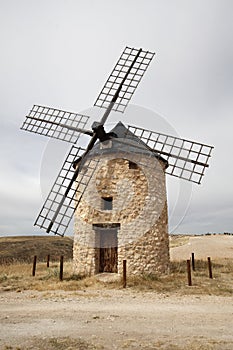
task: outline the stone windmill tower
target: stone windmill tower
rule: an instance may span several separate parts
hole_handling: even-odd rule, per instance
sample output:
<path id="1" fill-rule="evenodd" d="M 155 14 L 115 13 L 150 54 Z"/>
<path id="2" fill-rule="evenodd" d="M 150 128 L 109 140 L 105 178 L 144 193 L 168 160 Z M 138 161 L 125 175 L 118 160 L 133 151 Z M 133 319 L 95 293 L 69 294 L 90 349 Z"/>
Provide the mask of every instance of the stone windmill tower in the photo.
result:
<path id="1" fill-rule="evenodd" d="M 102 272 L 121 272 L 123 259 L 127 260 L 128 271 L 135 274 L 142 273 L 167 272 L 169 264 L 169 249 L 167 207 L 165 179 L 165 170 L 168 166 L 167 161 L 157 154 L 150 151 L 147 146 L 131 133 L 120 121 L 112 131 L 118 137 L 95 145 L 89 154 L 93 162 L 98 164 L 94 173 L 76 211 L 75 220 L 74 257 L 75 271 L 82 275 L 89 275 Z M 127 144 L 118 141 L 125 140 Z"/>
<path id="2" fill-rule="evenodd" d="M 122 259 L 127 259 L 129 272 L 134 274 L 162 272 L 166 272 L 169 265 L 169 255 L 167 219 L 167 205 L 165 181 L 165 173 L 196 183 L 200 183 L 208 162 L 213 147 L 136 127 L 118 123 L 112 131 L 107 133 L 103 127 L 111 110 L 123 113 L 154 55 L 148 51 L 126 47 L 94 104 L 105 110 L 100 122 L 94 122 L 90 131 L 85 129 L 89 116 L 68 112 L 52 108 L 34 105 L 23 124 L 22 129 L 76 144 L 81 133 L 91 136 L 86 149 L 73 145 L 37 218 L 35 224 L 49 232 L 63 236 L 75 211 L 74 262 L 74 266 L 77 273 L 88 275 L 103 272 L 121 272 Z"/>

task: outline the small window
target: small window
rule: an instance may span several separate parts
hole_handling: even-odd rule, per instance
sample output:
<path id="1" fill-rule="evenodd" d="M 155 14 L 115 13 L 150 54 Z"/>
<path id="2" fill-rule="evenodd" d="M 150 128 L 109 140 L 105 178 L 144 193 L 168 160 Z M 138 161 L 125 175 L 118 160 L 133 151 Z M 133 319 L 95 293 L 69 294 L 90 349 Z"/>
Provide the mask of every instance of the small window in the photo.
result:
<path id="1" fill-rule="evenodd" d="M 102 200 L 102 210 L 112 210 L 113 204 L 113 198 L 111 197 L 103 197 L 101 198 Z"/>
<path id="2" fill-rule="evenodd" d="M 112 140 L 105 140 L 107 141 L 100 142 L 100 149 L 108 149 L 112 148 Z"/>
<path id="3" fill-rule="evenodd" d="M 138 169 L 138 165 L 135 163 L 131 161 L 128 162 L 129 169 Z"/>

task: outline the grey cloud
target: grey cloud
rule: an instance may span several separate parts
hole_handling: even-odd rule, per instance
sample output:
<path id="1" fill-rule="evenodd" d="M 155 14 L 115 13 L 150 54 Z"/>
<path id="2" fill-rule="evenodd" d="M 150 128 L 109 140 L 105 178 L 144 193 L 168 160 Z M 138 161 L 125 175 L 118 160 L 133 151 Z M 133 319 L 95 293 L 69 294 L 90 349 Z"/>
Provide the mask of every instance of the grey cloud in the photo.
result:
<path id="1" fill-rule="evenodd" d="M 90 6 L 90 2 L 70 2 L 69 7 L 65 2 L 47 1 L 33 2 L 24 0 L 19 3 L 6 2 L 1 6 L 0 21 L 1 43 L 0 72 L 1 76 L 0 87 L 1 108 L 0 113 L 0 156 L 1 160 L 0 185 L 0 205 L 3 210 L 0 214 L 1 231 L 6 234 L 39 232 L 32 226 L 41 204 L 41 186 L 43 198 L 58 171 L 64 154 L 62 146 L 57 146 L 57 154 L 45 138 L 19 130 L 25 115 L 34 103 L 56 107 L 77 112 L 84 110 L 92 105 L 121 51 L 126 45 L 130 45 L 156 51 L 156 56 L 135 94 L 132 103 L 144 106 L 157 112 L 162 118 L 156 118 L 152 112 L 146 116 L 134 114 L 134 109 L 129 107 L 128 114 L 111 116 L 109 123 L 121 120 L 126 123 L 134 124 L 156 131 L 175 132 L 181 137 L 215 145 L 215 149 L 202 186 L 192 187 L 192 194 L 187 213 L 181 205 L 174 211 L 177 195 L 175 182 L 168 180 L 168 196 L 170 213 L 174 212 L 169 222 L 171 227 L 183 217 L 182 223 L 176 228 L 176 232 L 200 232 L 211 230 L 232 231 L 232 204 L 233 189 L 232 182 L 233 168 L 230 162 L 232 146 L 232 86 L 232 40 L 233 26 L 232 17 L 233 3 L 229 1 L 174 1 L 169 3 L 162 1 L 127 1 L 119 0 L 116 7 L 112 2 L 102 0 Z"/>

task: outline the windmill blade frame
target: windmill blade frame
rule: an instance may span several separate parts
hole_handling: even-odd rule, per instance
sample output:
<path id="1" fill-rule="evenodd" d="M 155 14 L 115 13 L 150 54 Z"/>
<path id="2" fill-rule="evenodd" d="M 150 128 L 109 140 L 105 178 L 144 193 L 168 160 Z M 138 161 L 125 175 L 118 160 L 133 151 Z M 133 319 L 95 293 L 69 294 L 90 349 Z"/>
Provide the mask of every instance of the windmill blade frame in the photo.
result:
<path id="1" fill-rule="evenodd" d="M 92 132 L 84 129 L 89 119 L 89 116 L 81 114 L 66 111 L 49 107 L 37 105 L 33 105 L 33 106 L 22 125 L 21 129 L 27 131 L 68 142 L 76 144 L 81 134 L 87 134 L 92 136 Z"/>
<path id="2" fill-rule="evenodd" d="M 64 236 L 74 213 L 81 199 L 83 194 L 91 179 L 99 161 L 85 157 L 85 170 L 81 161 L 77 166 L 80 168 L 78 176 L 74 178 L 75 170 L 74 168 L 75 160 L 82 155 L 85 149 L 73 145 L 70 150 L 66 158 L 46 200 L 34 224 L 35 225 L 46 230 L 46 232 L 52 232 L 57 235 Z M 68 185 L 70 187 L 68 193 L 66 193 Z"/>
<path id="3" fill-rule="evenodd" d="M 166 171 L 167 174 L 190 181 L 195 183 L 200 184 L 205 171 L 209 167 L 208 162 L 214 147 L 204 144 L 161 133 L 156 132 L 138 127 L 128 125 L 128 130 L 139 138 L 143 142 L 154 152 L 167 160 L 169 165 Z"/>
<path id="4" fill-rule="evenodd" d="M 142 50 L 129 47 L 125 47 L 123 52 L 112 71 L 100 93 L 95 101 L 94 106 L 96 106 L 104 108 L 108 108 L 109 105 L 119 88 L 120 86 L 120 92 L 113 106 L 112 110 L 122 112 L 124 112 L 136 89 L 147 69 L 149 65 L 155 54 L 149 51 Z M 129 69 L 130 72 L 125 80 L 126 74 Z"/>

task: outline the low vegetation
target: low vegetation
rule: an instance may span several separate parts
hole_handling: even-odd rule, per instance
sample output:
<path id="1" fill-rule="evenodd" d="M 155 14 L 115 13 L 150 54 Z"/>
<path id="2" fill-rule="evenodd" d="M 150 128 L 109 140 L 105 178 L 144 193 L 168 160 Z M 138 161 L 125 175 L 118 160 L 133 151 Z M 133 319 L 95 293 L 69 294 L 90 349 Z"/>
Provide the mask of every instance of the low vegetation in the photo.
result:
<path id="1" fill-rule="evenodd" d="M 180 246 L 188 243 L 190 237 L 186 235 L 170 235 L 170 239 L 169 244 L 170 248 L 172 248 Z"/>
<path id="2" fill-rule="evenodd" d="M 233 294 L 233 288 L 232 284 L 233 274 L 233 259 L 224 259 L 212 262 L 213 270 L 213 279 L 209 279 L 207 261 L 196 260 L 196 270 L 192 272 L 192 286 L 188 287 L 186 267 L 186 261 L 176 262 L 171 262 L 170 274 L 159 276 L 160 275 L 127 276 L 127 288 L 137 291 L 154 291 L 158 293 L 200 294 L 219 295 L 229 296 Z M 55 262 L 51 263 L 49 268 L 47 268 L 46 262 L 38 262 L 36 270 L 36 275 L 32 277 L 32 264 L 26 263 L 15 262 L 11 264 L 0 264 L 0 290 L 5 291 L 16 291 L 29 290 L 46 291 L 59 289 L 69 291 L 74 291 L 86 289 L 117 288 L 122 288 L 122 283 L 121 279 L 103 279 L 96 276 L 83 278 L 73 273 L 72 260 L 64 262 L 63 282 L 59 280 L 59 262 Z"/>
<path id="3" fill-rule="evenodd" d="M 122 280 L 111 276 L 103 279 L 97 276 L 83 278 L 74 273 L 72 265 L 72 252 L 73 242 L 70 238 L 35 236 L 15 237 L 0 238 L 0 290 L 5 291 L 11 291 L 34 290 L 42 291 L 62 289 L 62 290 L 73 291 L 85 289 L 118 288 L 122 288 Z M 233 295 L 233 259 L 220 259 L 212 261 L 213 273 L 213 279 L 209 279 L 207 261 L 196 260 L 195 265 L 195 271 L 192 271 L 192 286 L 188 287 L 187 274 L 187 261 L 171 262 L 170 273 L 166 275 L 162 275 L 127 276 L 127 287 L 137 291 L 154 291 L 158 293 L 202 294 L 219 295 Z M 171 239 L 171 246 L 178 246 L 187 243 L 188 237 L 180 236 L 173 236 Z M 63 281 L 59 281 L 59 274 L 60 268 L 59 261 L 60 255 L 64 255 L 64 266 Z M 32 265 L 34 255 L 37 255 L 36 275 L 32 277 Z M 50 266 L 47 268 L 47 255 L 50 254 Z"/>
<path id="4" fill-rule="evenodd" d="M 73 339 L 69 337 L 63 337 L 61 338 L 34 338 L 34 339 L 30 346 L 23 347 L 19 346 L 14 347 L 10 346 L 5 346 L 2 350 L 31 350 L 35 349 L 40 350 L 44 349 L 49 350 L 62 350 L 66 349 L 71 350 L 102 350 L 106 348 L 100 345 L 95 345 L 90 342 L 84 341 L 80 339 Z M 140 349 L 145 350 L 203 350 L 226 349 L 230 349 L 229 342 L 223 341 L 215 341 L 207 340 L 205 344 L 197 340 L 191 340 L 183 345 L 177 345 L 173 344 L 168 341 L 164 341 L 158 340 L 148 344 L 145 342 L 144 344 L 140 344 Z M 121 349 L 129 350 L 130 349 L 138 349 L 138 341 L 135 339 L 127 339 L 123 344 Z"/>
<path id="5" fill-rule="evenodd" d="M 63 255 L 65 259 L 72 259 L 73 244 L 73 240 L 68 237 L 50 236 L 13 236 L 11 237 L 0 237 L 0 264 L 16 263 L 21 262 L 26 262 L 30 263 L 32 260 L 34 255 L 37 255 L 37 261 L 44 261 L 49 253 L 54 261 L 59 260 L 60 255 Z"/>
<path id="6" fill-rule="evenodd" d="M 73 339 L 69 337 L 53 338 L 47 338 L 43 337 L 45 338 L 34 338 L 29 347 L 27 346 L 22 346 L 24 347 L 18 346 L 14 347 L 9 345 L 7 345 L 2 349 L 5 350 L 31 350 L 36 349 L 40 350 L 44 349 L 49 350 L 62 350 L 66 349 L 71 350 L 99 350 L 103 348 L 97 347 L 88 342 L 84 341 L 80 339 Z"/>

